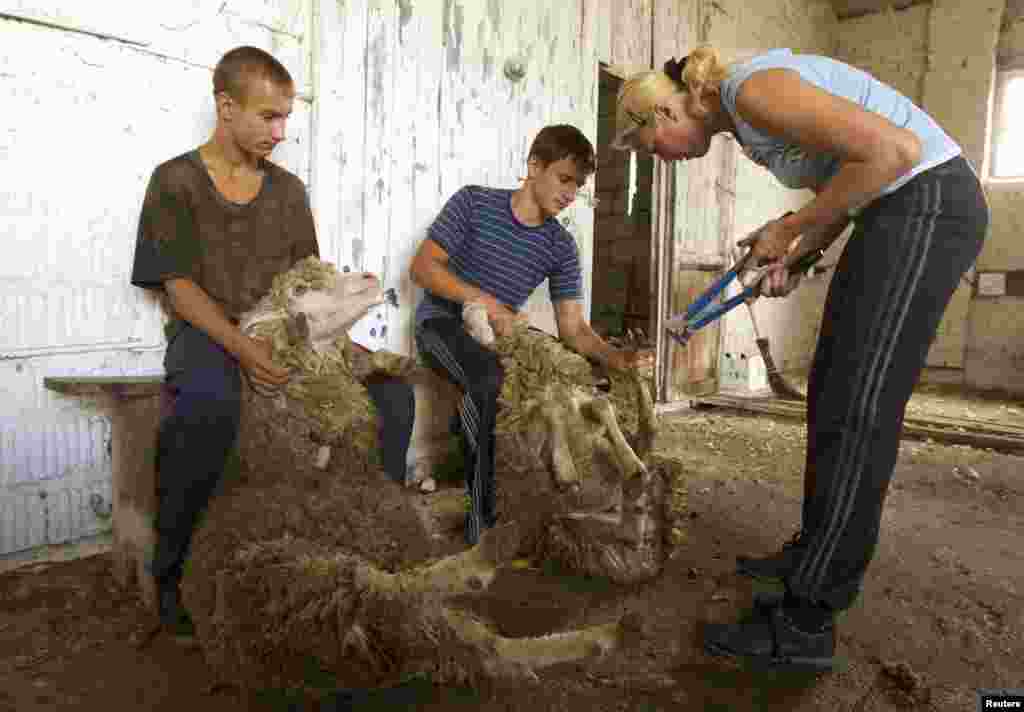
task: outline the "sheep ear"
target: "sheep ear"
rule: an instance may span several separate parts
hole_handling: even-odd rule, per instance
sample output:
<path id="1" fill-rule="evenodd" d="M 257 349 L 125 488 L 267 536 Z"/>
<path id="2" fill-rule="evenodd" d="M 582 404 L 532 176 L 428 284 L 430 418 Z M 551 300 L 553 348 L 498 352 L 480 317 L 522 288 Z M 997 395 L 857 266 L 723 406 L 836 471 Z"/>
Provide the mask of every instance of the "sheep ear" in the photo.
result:
<path id="1" fill-rule="evenodd" d="M 683 80 L 683 75 L 688 58 L 688 56 L 684 56 L 680 61 L 673 58 L 669 59 L 664 63 L 662 71 L 680 87 L 685 87 L 685 83 Z"/>
<path id="2" fill-rule="evenodd" d="M 601 69 L 618 79 L 624 81 L 634 74 L 644 70 L 642 69 L 636 69 L 620 64 L 612 64 L 601 62 L 600 65 Z"/>

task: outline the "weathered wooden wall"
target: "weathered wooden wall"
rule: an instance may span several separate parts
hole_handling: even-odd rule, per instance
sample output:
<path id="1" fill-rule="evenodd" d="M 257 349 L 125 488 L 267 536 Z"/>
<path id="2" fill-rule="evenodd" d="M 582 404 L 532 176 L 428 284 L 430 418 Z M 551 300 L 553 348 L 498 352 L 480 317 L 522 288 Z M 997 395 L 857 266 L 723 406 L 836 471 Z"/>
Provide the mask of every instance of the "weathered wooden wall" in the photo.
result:
<path id="1" fill-rule="evenodd" d="M 86 3 L 63 1 L 6 0 L 0 4 L 0 99 L 5 117 L 0 146 L 5 179 L 0 190 L 0 238 L 4 246 L 0 269 L 0 530 L 0 554 L 76 539 L 105 530 L 110 503 L 110 413 L 43 390 L 44 375 L 106 372 L 135 373 L 160 370 L 163 350 L 162 318 L 156 303 L 128 284 L 139 207 L 149 174 L 157 163 L 197 145 L 207 137 L 214 122 L 209 71 L 226 48 L 245 43 L 271 50 L 288 65 L 304 94 L 291 121 L 291 138 L 278 157 L 297 173 L 308 178 L 310 125 L 308 56 L 303 39 L 308 35 L 309 9 L 304 3 L 233 0 L 217 3 L 168 2 L 157 4 Z"/>
<path id="2" fill-rule="evenodd" d="M 0 264 L 0 391 L 0 555 L 72 540 L 104 530 L 108 524 L 88 502 L 110 503 L 110 413 L 42 389 L 44 375 L 153 373 L 162 370 L 163 315 L 153 298 L 128 284 L 139 206 L 153 166 L 206 140 L 214 124 L 210 70 L 225 50 L 243 43 L 265 48 L 283 60 L 301 88 L 286 143 L 273 157 L 308 182 L 324 257 L 377 273 L 400 293 L 401 308 L 390 315 L 388 346 L 410 352 L 412 310 L 419 297 L 407 278 L 408 263 L 428 224 L 449 196 L 465 182 L 515 187 L 524 171 L 525 153 L 536 130 L 549 123 L 570 122 L 595 137 L 598 61 L 647 63 L 651 57 L 651 0 L 488 0 L 228 0 L 224 2 L 84 3 L 73 0 L 3 0 L 0 4 L 0 90 L 8 122 L 0 138 L 6 181 L 3 188 L 5 258 Z M 587 287 L 590 283 L 593 207 L 582 199 L 562 217 L 581 249 Z M 528 303 L 534 324 L 554 328 L 544 285 Z"/>
<path id="3" fill-rule="evenodd" d="M 350 0 L 344 4 L 321 3 L 314 61 L 317 78 L 312 192 L 324 253 L 345 264 L 376 272 L 390 285 L 398 287 L 402 306 L 392 323 L 390 348 L 408 353 L 412 350 L 411 308 L 420 296 L 407 277 L 409 261 L 430 222 L 448 197 L 467 182 L 515 188 L 524 173 L 528 144 L 539 129 L 550 123 L 573 123 L 593 139 L 596 125 L 597 25 L 599 18 L 594 0 L 561 3 L 527 2 L 490 2 Z M 561 217 L 579 245 L 589 284 L 592 207 L 580 200 Z M 544 287 L 528 304 L 538 326 L 554 328 Z M 521 79 L 510 79 L 507 70 L 523 69 Z"/>

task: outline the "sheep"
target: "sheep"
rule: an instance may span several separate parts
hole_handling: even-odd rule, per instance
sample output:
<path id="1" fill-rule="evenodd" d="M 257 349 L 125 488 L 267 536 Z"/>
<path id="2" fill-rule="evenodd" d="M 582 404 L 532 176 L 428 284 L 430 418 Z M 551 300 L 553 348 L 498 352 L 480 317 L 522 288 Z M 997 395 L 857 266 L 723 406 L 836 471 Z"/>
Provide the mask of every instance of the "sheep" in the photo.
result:
<path id="1" fill-rule="evenodd" d="M 292 380 L 277 393 L 247 393 L 239 446 L 242 464 L 231 473 L 196 532 L 182 590 L 207 658 L 226 681 L 249 680 L 280 687 L 302 686 L 311 661 L 351 685 L 377 685 L 416 672 L 447 680 L 532 679 L 541 667 L 605 655 L 620 647 L 639 626 L 635 614 L 533 638 L 509 638 L 456 601 L 463 596 L 485 596 L 501 568 L 525 557 L 557 563 L 561 568 L 626 584 L 651 580 L 660 573 L 670 547 L 669 494 L 679 473 L 670 461 L 650 455 L 656 424 L 648 384 L 636 373 L 603 374 L 549 335 L 525 327 L 492 342 L 506 368 L 497 429 L 498 526 L 486 531 L 477 545 L 467 549 L 457 533 L 465 496 L 456 488 L 427 496 L 395 483 L 380 472 L 374 406 L 363 385 L 373 378 L 398 378 L 414 385 L 419 402 L 451 391 L 452 386 L 413 359 L 384 351 L 369 353 L 351 342 L 346 329 L 383 296 L 375 282 L 339 272 L 330 264 L 310 257 L 276 278 L 270 293 L 240 321 L 245 333 L 271 341 L 275 360 L 293 370 Z"/>

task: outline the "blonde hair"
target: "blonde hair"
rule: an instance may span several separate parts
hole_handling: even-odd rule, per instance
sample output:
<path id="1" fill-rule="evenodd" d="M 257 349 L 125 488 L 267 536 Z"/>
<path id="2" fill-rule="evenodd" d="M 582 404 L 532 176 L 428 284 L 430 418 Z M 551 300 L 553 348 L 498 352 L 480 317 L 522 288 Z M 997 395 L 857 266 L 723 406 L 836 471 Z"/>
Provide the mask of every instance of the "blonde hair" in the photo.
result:
<path id="1" fill-rule="evenodd" d="M 674 94 L 687 93 L 694 98 L 693 106 L 699 118 L 707 115 L 708 109 L 704 102 L 705 97 L 710 93 L 718 90 L 720 84 L 728 75 L 728 67 L 720 59 L 717 51 L 712 46 L 704 45 L 697 48 L 686 57 L 681 79 L 681 84 L 663 71 L 646 71 L 635 74 L 627 79 L 619 90 L 616 103 L 615 132 L 612 147 L 621 150 L 634 150 L 633 140 L 638 130 L 655 122 L 657 109 L 665 104 Z"/>

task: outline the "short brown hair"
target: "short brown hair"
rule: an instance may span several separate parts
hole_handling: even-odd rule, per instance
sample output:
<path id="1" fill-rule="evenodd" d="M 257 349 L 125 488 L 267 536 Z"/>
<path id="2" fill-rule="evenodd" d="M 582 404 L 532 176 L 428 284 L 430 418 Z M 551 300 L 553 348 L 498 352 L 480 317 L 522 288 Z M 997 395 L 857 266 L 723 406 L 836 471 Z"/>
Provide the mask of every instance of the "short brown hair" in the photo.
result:
<path id="1" fill-rule="evenodd" d="M 536 159 L 546 166 L 557 161 L 567 158 L 572 158 L 576 163 L 578 168 L 586 177 L 595 172 L 596 162 L 594 149 L 591 143 L 581 131 L 574 126 L 565 124 L 546 126 L 536 135 L 529 152 L 528 159 Z"/>
<path id="2" fill-rule="evenodd" d="M 294 83 L 289 71 L 276 59 L 264 50 L 250 46 L 241 46 L 227 52 L 218 62 L 213 75 L 213 89 L 214 95 L 224 92 L 243 104 L 247 98 L 246 93 L 247 83 L 253 79 L 269 79 L 274 85 L 293 87 Z"/>

